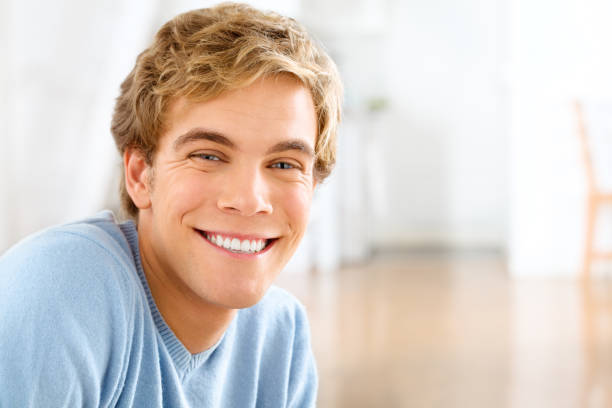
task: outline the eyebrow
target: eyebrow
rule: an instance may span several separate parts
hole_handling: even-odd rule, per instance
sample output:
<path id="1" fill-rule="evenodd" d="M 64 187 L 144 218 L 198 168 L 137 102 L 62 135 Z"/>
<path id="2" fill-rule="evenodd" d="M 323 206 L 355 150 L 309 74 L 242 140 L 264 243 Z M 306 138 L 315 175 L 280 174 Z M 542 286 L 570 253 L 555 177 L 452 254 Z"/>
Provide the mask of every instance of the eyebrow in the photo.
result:
<path id="1" fill-rule="evenodd" d="M 299 139 L 293 139 L 291 140 L 283 141 L 275 145 L 268 149 L 267 154 L 284 152 L 287 151 L 296 150 L 306 154 L 310 157 L 314 157 L 314 152 L 312 148 L 301 140 Z"/>
<path id="2" fill-rule="evenodd" d="M 235 148 L 235 144 L 228 138 L 222 134 L 215 131 L 198 128 L 191 130 L 177 138 L 173 144 L 173 147 L 175 151 L 182 147 L 184 145 L 196 141 L 202 140 L 206 140 L 214 142 L 231 148 Z"/>
<path id="3" fill-rule="evenodd" d="M 235 149 L 236 145 L 226 136 L 216 131 L 199 128 L 195 128 L 177 138 L 173 144 L 173 147 L 175 151 L 179 149 L 184 145 L 195 141 L 204 140 L 210 141 Z M 314 149 L 299 139 L 293 139 L 280 142 L 271 147 L 267 150 L 266 154 L 278 153 L 292 150 L 304 153 L 310 157 L 314 157 Z"/>

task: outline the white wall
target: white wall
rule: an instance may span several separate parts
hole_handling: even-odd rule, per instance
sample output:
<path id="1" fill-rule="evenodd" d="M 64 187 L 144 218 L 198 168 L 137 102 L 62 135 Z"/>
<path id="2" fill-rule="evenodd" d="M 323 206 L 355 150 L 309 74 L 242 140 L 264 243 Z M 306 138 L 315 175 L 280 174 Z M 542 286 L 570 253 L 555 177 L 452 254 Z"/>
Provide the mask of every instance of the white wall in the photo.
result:
<path id="1" fill-rule="evenodd" d="M 509 269 L 514 276 L 559 275 L 575 276 L 579 271 L 584 234 L 584 218 L 585 178 L 581 161 L 572 102 L 575 97 L 604 98 L 612 97 L 612 52 L 610 45 L 612 30 L 609 19 L 612 14 L 612 2 L 601 0 L 515 0 L 513 4 L 511 17 L 512 59 L 511 90 L 512 105 L 510 167 L 511 183 L 509 253 Z"/>
<path id="2" fill-rule="evenodd" d="M 3 124 L 1 136 L 1 160 L 4 166 L 0 179 L 2 201 L 0 219 L 0 251 L 27 234 L 50 225 L 89 215 L 109 205 L 116 205 L 116 194 L 111 182 L 119 166 L 119 159 L 109 132 L 111 113 L 120 83 L 130 70 L 136 55 L 148 42 L 152 3 L 143 1 L 124 2 L 117 0 L 97 4 L 65 0 L 53 2 L 4 1 L 0 7 L 4 19 L 2 42 L 7 48 L 3 51 L 2 84 L 4 98 L 0 120 Z"/>
<path id="3" fill-rule="evenodd" d="M 0 114 L 0 175 L 6 175 L 0 178 L 0 231 L 8 231 L 10 227 L 8 218 L 1 215 L 2 214 L 8 214 L 10 198 L 8 194 L 9 189 L 10 171 L 11 167 L 8 141 L 4 135 L 8 135 L 9 129 L 8 119 L 4 115 Z M 8 80 L 9 76 L 5 67 L 5 71 L 0 70 L 0 81 L 0 112 L 8 112 L 10 104 L 8 95 L 10 85 Z M 11 28 L 11 11 L 8 3 L 0 3 L 0 39 L 7 39 Z M 10 41 L 0 41 L 0 53 L 3 55 L 10 55 Z M 9 245 L 9 238 L 7 233 L 0 233 L 0 252 Z"/>
<path id="4" fill-rule="evenodd" d="M 396 169 L 390 190 L 403 191 L 403 197 L 392 201 L 391 219 L 405 208 L 408 223 L 395 224 L 394 235 L 412 241 L 421 239 L 461 246 L 502 246 L 505 238 L 506 200 L 505 146 L 506 140 L 503 105 L 502 61 L 504 25 L 498 19 L 498 4 L 494 1 L 466 1 L 404 2 L 392 13 L 393 39 L 387 50 L 386 65 L 399 68 L 389 77 L 393 103 L 396 108 L 394 120 L 387 134 L 402 134 L 395 144 L 387 138 L 391 162 L 404 165 Z M 380 233 L 393 226 L 390 222 Z"/>

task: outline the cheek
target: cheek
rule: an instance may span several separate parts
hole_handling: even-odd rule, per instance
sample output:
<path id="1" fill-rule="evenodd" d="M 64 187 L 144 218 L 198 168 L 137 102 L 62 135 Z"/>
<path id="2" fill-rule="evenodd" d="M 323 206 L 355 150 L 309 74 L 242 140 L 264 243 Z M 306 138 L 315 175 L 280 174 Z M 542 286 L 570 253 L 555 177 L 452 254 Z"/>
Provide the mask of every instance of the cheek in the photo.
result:
<path id="1" fill-rule="evenodd" d="M 282 197 L 282 203 L 283 209 L 289 218 L 289 222 L 293 229 L 303 234 L 308 222 L 312 198 L 312 191 L 307 188 L 301 186 L 290 192 L 285 192 Z"/>
<path id="2" fill-rule="evenodd" d="M 176 177 L 169 177 L 165 182 L 163 187 L 158 183 L 154 192 L 158 202 L 164 209 L 166 214 L 173 214 L 181 216 L 186 213 L 199 207 L 201 207 L 205 198 L 213 196 L 211 188 L 214 184 L 206 181 L 202 174 L 192 173 L 194 174 L 182 174 Z"/>

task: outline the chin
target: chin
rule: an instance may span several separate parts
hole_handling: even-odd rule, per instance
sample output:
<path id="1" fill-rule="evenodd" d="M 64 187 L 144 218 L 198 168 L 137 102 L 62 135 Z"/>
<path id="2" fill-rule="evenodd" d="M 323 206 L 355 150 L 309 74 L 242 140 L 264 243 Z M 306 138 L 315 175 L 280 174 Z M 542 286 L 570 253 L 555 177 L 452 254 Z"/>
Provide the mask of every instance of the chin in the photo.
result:
<path id="1" fill-rule="evenodd" d="M 262 299 L 265 292 L 260 295 L 242 296 L 230 296 L 224 299 L 220 299 L 216 303 L 226 308 L 231 309 L 243 309 L 251 307 L 258 303 Z"/>
<path id="2" fill-rule="evenodd" d="M 265 288 L 260 288 L 254 289 L 248 288 L 239 288 L 236 290 L 227 291 L 220 293 L 213 302 L 228 309 L 241 309 L 248 308 L 258 303 L 266 293 L 269 287 Z"/>

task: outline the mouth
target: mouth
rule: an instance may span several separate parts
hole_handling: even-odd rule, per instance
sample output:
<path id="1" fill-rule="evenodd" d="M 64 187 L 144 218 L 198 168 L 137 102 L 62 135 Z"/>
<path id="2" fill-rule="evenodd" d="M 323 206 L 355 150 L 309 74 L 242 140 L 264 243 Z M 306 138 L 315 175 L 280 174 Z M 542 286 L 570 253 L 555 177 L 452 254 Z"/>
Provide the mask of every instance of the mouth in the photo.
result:
<path id="1" fill-rule="evenodd" d="M 256 255 L 267 251 L 274 243 L 279 238 L 243 237 L 219 233 L 200 230 L 195 230 L 212 245 L 224 250 L 235 254 L 250 255 Z"/>

